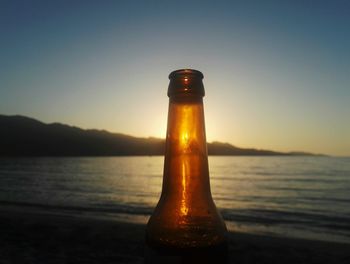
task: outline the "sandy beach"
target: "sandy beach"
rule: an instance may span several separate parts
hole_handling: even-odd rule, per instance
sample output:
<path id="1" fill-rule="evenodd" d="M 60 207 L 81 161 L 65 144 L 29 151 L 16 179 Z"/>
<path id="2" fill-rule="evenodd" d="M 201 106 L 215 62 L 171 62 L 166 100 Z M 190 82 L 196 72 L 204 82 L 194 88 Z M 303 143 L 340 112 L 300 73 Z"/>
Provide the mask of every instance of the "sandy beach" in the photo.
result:
<path id="1" fill-rule="evenodd" d="M 83 215 L 79 216 L 72 216 L 40 211 L 29 208 L 21 208 L 1 205 L 0 210 L 0 263 L 143 263 L 144 237 L 145 225 L 121 222 L 111 219 L 100 218 Z M 350 244 L 346 244 L 255 235 L 231 232 L 229 236 L 230 242 L 230 263 L 343 263 L 350 263 Z"/>

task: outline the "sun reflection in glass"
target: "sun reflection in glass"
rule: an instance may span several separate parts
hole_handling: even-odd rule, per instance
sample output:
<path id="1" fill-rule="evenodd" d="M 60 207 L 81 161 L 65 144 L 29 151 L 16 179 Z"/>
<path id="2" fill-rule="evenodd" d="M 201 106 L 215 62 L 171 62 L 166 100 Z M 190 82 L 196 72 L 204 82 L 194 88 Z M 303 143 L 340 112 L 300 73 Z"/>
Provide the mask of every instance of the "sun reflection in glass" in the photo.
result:
<path id="1" fill-rule="evenodd" d="M 186 179 L 187 175 L 186 170 L 186 165 L 184 161 L 182 164 L 182 191 L 181 196 L 182 194 L 181 205 L 180 210 L 182 215 L 187 215 L 188 213 L 188 206 L 186 200 L 187 202 L 187 184 Z"/>

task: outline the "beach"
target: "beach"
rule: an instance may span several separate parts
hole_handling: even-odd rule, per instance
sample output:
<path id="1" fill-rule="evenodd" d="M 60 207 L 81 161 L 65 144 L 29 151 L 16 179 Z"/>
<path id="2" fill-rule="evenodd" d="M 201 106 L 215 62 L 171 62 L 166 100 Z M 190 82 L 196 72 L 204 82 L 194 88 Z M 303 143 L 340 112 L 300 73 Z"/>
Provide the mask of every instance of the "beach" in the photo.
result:
<path id="1" fill-rule="evenodd" d="M 129 263 L 143 263 L 145 225 L 123 222 L 112 218 L 92 217 L 88 215 L 72 215 L 58 214 L 54 212 L 4 205 L 0 205 L 0 263 Z M 229 232 L 229 247 L 230 263 L 335 263 L 350 263 L 350 244 L 268 236 L 244 233 Z"/>

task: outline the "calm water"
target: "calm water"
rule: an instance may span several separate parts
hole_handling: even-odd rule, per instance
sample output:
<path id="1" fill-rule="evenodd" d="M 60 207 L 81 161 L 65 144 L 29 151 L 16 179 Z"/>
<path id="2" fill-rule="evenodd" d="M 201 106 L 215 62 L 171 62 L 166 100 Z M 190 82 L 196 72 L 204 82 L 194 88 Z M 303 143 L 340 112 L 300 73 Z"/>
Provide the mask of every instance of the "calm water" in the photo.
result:
<path id="1" fill-rule="evenodd" d="M 210 167 L 212 195 L 225 220 L 231 230 L 295 237 L 302 237 L 350 243 L 350 158 L 312 157 L 209 157 Z M 163 157 L 104 157 L 100 158 L 44 158 L 0 159 L 0 204 L 21 206 L 61 214 L 85 214 L 98 217 L 113 217 L 123 220 L 145 223 L 157 202 L 161 191 Z"/>

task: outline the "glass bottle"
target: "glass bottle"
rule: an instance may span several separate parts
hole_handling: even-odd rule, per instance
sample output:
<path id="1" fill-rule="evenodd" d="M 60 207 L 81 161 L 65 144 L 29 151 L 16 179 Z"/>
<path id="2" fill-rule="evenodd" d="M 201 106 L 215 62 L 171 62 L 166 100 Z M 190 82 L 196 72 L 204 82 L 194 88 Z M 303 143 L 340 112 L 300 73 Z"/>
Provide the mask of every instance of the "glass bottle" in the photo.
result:
<path id="1" fill-rule="evenodd" d="M 227 230 L 224 222 L 213 201 L 210 188 L 208 162 L 203 105 L 204 87 L 202 82 L 203 74 L 196 70 L 183 69 L 172 72 L 169 76 L 170 82 L 168 89 L 169 106 L 164 167 L 162 191 L 160 199 L 147 225 L 146 236 L 145 263 L 226 263 L 228 258 L 227 245 Z"/>

